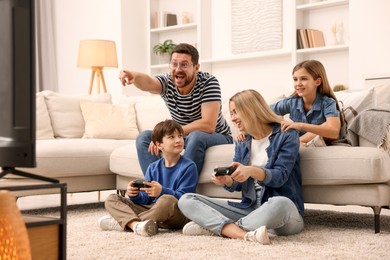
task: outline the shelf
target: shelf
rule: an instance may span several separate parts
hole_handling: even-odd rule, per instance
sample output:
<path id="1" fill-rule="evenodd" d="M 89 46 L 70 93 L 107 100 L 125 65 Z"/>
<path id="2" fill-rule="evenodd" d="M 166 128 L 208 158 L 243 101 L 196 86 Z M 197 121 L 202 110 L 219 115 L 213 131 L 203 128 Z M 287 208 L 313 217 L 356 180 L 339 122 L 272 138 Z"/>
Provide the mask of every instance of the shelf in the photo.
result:
<path id="1" fill-rule="evenodd" d="M 201 61 L 201 63 L 216 63 L 231 62 L 235 62 L 251 60 L 280 57 L 287 56 L 291 55 L 291 50 L 286 50 L 280 49 L 282 50 L 274 50 L 270 51 L 256 52 L 245 54 L 239 54 L 226 57 L 222 58 L 206 59 Z"/>
<path id="2" fill-rule="evenodd" d="M 349 46 L 347 45 L 336 45 L 332 46 L 327 46 L 323 47 L 311 48 L 297 49 L 297 53 L 302 54 L 322 53 L 326 53 L 338 51 L 344 51 L 349 49 Z"/>
<path id="3" fill-rule="evenodd" d="M 174 32 L 184 30 L 196 29 L 197 28 L 197 24 L 195 23 L 187 23 L 189 24 L 184 24 L 180 25 L 170 26 L 159 28 L 154 28 L 150 30 L 151 33 L 155 33 L 170 32 Z"/>
<path id="4" fill-rule="evenodd" d="M 296 6 L 296 9 L 299 10 L 303 11 L 319 9 L 330 7 L 345 5 L 349 4 L 349 0 L 328 0 L 326 1 L 322 1 L 314 3 L 299 5 Z"/>

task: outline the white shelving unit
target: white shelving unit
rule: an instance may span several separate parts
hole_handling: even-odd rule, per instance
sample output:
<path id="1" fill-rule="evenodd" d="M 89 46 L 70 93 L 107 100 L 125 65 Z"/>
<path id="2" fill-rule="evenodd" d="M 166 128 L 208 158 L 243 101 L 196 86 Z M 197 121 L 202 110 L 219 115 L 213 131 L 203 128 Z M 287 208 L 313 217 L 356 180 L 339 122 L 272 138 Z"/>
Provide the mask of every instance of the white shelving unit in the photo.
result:
<path id="1" fill-rule="evenodd" d="M 318 59 L 322 61 L 329 74 L 333 75 L 332 70 L 340 70 L 344 73 L 335 73 L 339 76 L 332 80 L 331 84 L 348 83 L 349 65 L 349 47 L 348 43 L 349 23 L 349 0 L 325 0 L 316 2 L 308 0 L 297 0 L 293 2 L 285 2 L 284 12 L 289 12 L 283 15 L 283 19 L 292 23 L 284 22 L 283 37 L 283 47 L 277 50 L 240 54 L 213 55 L 212 51 L 214 47 L 212 40 L 212 15 L 216 13 L 210 0 L 147 0 L 147 11 L 150 16 L 147 23 L 149 30 L 147 41 L 150 50 L 149 57 L 149 70 L 151 74 L 169 72 L 167 62 L 161 63 L 157 55 L 152 52 L 153 46 L 168 39 L 172 39 L 174 43 L 187 42 L 195 45 L 200 53 L 200 62 L 202 70 L 213 72 L 214 67 L 231 63 L 239 62 L 245 67 L 245 63 L 262 62 L 272 59 L 273 63 L 280 61 L 289 63 L 293 66 L 300 61 L 307 59 Z M 317 48 L 297 49 L 296 30 L 302 28 L 318 29 L 324 32 L 325 46 Z M 157 27 L 153 17 L 164 12 L 176 14 L 178 25 L 166 27 L 161 26 Z M 335 24 L 343 24 L 343 42 L 338 44 L 332 44 L 333 36 L 330 28 Z M 187 11 L 190 15 L 190 23 L 182 24 L 182 13 Z"/>
<path id="2" fill-rule="evenodd" d="M 320 1 L 298 0 L 296 2 L 295 23 L 295 29 L 317 29 L 323 32 L 325 40 L 325 47 L 297 49 L 297 40 L 296 33 L 294 34 L 293 41 L 295 52 L 292 53 L 292 59 L 295 64 L 306 59 L 318 59 L 323 63 L 329 75 L 341 75 L 344 77 L 333 78 L 331 85 L 342 83 L 348 84 L 349 66 L 349 0 L 326 0 Z M 341 42 L 336 43 L 331 29 L 335 24 L 342 28 L 341 38 Z M 339 73 L 335 73 L 337 69 Z"/>
<path id="3" fill-rule="evenodd" d="M 150 67 L 150 72 L 153 74 L 167 72 L 168 70 L 168 65 L 166 61 L 161 61 L 158 56 L 152 52 L 153 46 L 168 39 L 170 39 L 176 44 L 183 42 L 190 43 L 197 47 L 203 58 L 211 57 L 211 53 L 209 51 L 211 30 L 208 25 L 210 25 L 211 13 L 210 1 L 206 0 L 148 0 L 148 11 L 150 15 L 150 18 L 148 22 L 148 28 L 150 28 L 148 42 L 151 50 L 149 55 Z M 168 13 L 175 14 L 177 18 L 177 25 L 165 27 L 163 23 L 154 21 L 156 15 L 160 20 L 164 12 Z M 184 23 L 182 18 L 185 11 L 189 14 L 189 23 Z"/>

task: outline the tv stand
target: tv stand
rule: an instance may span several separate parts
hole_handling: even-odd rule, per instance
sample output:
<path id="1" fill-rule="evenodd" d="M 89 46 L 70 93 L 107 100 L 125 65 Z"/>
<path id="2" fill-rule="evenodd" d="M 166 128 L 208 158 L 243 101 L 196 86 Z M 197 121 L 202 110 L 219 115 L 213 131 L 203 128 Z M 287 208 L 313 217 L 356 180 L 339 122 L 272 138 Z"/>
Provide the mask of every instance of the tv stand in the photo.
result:
<path id="1" fill-rule="evenodd" d="M 60 183 L 59 180 L 21 171 L 16 169 L 13 167 L 2 167 L 2 171 L 0 175 L 0 189 L 12 191 L 22 191 L 46 189 L 60 189 L 60 212 L 59 217 L 51 217 L 27 215 L 22 215 L 26 225 L 30 241 L 32 257 L 34 259 L 44 258 L 45 259 L 53 257 L 57 259 L 66 259 L 66 234 L 67 204 L 66 200 L 67 192 L 67 183 Z M 9 174 L 17 175 L 25 178 L 12 179 L 2 178 Z M 38 182 L 29 182 L 28 179 L 40 180 Z"/>
<path id="2" fill-rule="evenodd" d="M 23 177 L 39 180 L 54 183 L 59 183 L 59 181 L 55 179 L 47 177 L 34 174 L 18 170 L 13 167 L 2 167 L 2 171 L 0 175 L 0 179 L 9 174 L 17 175 Z"/>

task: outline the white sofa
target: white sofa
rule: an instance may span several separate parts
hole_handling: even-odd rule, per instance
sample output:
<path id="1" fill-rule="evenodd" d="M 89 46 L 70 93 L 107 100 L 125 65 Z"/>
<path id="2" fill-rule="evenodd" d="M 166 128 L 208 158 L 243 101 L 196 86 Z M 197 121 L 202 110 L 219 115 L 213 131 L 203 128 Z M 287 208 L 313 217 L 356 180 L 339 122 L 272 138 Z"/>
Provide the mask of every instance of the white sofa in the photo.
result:
<path id="1" fill-rule="evenodd" d="M 151 129 L 157 122 L 171 118 L 160 96 L 150 96 L 122 97 L 118 104 L 113 105 L 109 94 L 97 96 L 73 96 L 45 91 L 37 94 L 37 138 L 36 145 L 37 167 L 32 169 L 28 168 L 22 170 L 58 179 L 68 184 L 68 192 L 78 192 L 115 189 L 124 190 L 131 179 L 144 178 L 138 162 L 134 139 L 140 130 Z M 337 146 L 317 148 L 302 148 L 300 152 L 303 183 L 304 202 L 309 203 L 344 205 L 356 205 L 373 207 L 375 215 L 375 230 L 379 233 L 379 216 L 381 208 L 390 205 L 390 155 L 365 138 L 360 136 L 361 145 L 357 147 Z M 212 183 L 210 175 L 217 164 L 221 166 L 230 164 L 234 154 L 234 144 L 217 146 L 207 149 L 204 166 L 200 176 L 198 192 L 212 197 L 240 198 L 240 193 L 230 193 Z M 344 107 L 352 106 L 358 113 L 371 106 L 377 106 L 390 101 L 390 86 L 386 85 L 359 91 L 346 91 L 337 93 L 338 99 L 343 102 Z M 223 104 L 224 114 L 230 123 L 227 101 Z M 354 117 L 347 113 L 347 118 L 350 122 Z M 383 122 L 383 129 L 390 122 Z M 233 126 L 233 133 L 237 132 Z"/>

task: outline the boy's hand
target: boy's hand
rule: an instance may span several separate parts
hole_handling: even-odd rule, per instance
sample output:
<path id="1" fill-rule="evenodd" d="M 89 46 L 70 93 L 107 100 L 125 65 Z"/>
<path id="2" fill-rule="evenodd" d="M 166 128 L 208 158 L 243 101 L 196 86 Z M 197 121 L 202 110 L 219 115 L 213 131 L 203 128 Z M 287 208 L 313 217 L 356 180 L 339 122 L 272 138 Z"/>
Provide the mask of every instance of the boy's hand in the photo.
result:
<path id="1" fill-rule="evenodd" d="M 162 190 L 162 188 L 161 184 L 155 181 L 150 182 L 144 181 L 144 185 L 145 184 L 151 187 L 147 188 L 140 188 L 141 191 L 145 191 L 150 197 L 157 197 L 161 194 Z"/>
<path id="2" fill-rule="evenodd" d="M 133 181 L 130 181 L 127 187 L 127 195 L 131 197 L 134 197 L 138 195 L 139 191 L 140 190 L 136 187 L 133 187 Z"/>

